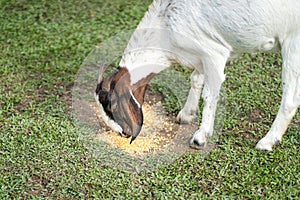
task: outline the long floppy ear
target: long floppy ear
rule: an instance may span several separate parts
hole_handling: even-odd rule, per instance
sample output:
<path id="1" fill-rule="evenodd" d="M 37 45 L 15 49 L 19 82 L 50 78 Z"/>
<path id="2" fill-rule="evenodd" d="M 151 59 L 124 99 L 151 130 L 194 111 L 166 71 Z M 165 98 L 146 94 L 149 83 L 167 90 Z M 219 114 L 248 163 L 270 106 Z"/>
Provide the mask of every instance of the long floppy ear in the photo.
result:
<path id="1" fill-rule="evenodd" d="M 133 116 L 130 116 L 133 118 L 132 123 L 133 121 L 132 128 L 133 130 L 131 139 L 130 144 L 134 141 L 139 134 L 142 128 L 143 124 L 143 115 L 142 108 L 136 104 L 134 97 L 131 96 L 129 105 L 129 109 L 133 111 Z"/>
<path id="2" fill-rule="evenodd" d="M 113 92 L 113 96 L 117 96 L 118 100 L 114 106 L 113 107 L 114 118 L 117 123 L 122 125 L 124 133 L 128 136 L 132 136 L 130 143 L 132 143 L 139 134 L 141 130 L 143 123 L 143 115 L 141 107 L 135 99 L 130 90 L 126 91 L 121 91 L 120 93 L 120 86 L 119 88 L 117 84 Z"/>
<path id="3" fill-rule="evenodd" d="M 157 74 L 154 73 L 149 74 L 147 77 L 146 77 L 142 79 L 133 85 L 132 88 L 133 94 L 135 98 L 138 102 L 141 106 L 142 105 L 144 101 L 144 97 L 145 95 L 146 89 L 150 80 Z"/>
<path id="4" fill-rule="evenodd" d="M 143 115 L 142 111 L 141 106 L 134 96 L 130 84 L 130 75 L 126 68 L 118 68 L 118 72 L 115 75 L 110 85 L 110 92 L 113 104 L 111 106 L 112 111 L 114 120 L 123 128 L 123 132 L 127 137 L 132 136 L 130 144 L 139 134 L 141 130 L 143 122 Z"/>

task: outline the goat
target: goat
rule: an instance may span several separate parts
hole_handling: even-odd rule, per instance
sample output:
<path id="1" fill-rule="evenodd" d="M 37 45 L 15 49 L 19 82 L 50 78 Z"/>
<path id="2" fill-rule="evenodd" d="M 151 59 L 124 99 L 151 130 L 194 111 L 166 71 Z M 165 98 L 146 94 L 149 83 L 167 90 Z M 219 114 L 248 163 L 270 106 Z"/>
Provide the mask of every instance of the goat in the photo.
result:
<path id="1" fill-rule="evenodd" d="M 121 59 L 118 70 L 103 79 L 104 67 L 101 66 L 95 97 L 101 110 L 102 115 L 107 124 L 114 130 L 126 137 L 132 137 L 130 143 L 139 135 L 143 122 L 143 114 L 141 109 L 144 99 L 145 90 L 151 78 L 174 63 L 179 63 L 195 70 L 191 75 L 191 87 L 185 105 L 176 117 L 179 121 L 188 123 L 192 121 L 198 108 L 198 103 L 202 91 L 204 105 L 201 126 L 193 135 L 190 141 L 190 147 L 199 149 L 205 145 L 208 137 L 212 136 L 217 103 L 221 86 L 225 79 L 224 69 L 227 61 L 243 53 L 249 53 L 281 50 L 283 60 L 282 71 L 283 95 L 278 113 L 268 133 L 257 143 L 256 148 L 260 150 L 272 150 L 272 146 L 280 142 L 300 103 L 300 2 L 296 0 L 256 0 L 252 1 L 246 0 L 237 1 L 229 0 L 155 0 L 152 4 L 130 39 Z"/>

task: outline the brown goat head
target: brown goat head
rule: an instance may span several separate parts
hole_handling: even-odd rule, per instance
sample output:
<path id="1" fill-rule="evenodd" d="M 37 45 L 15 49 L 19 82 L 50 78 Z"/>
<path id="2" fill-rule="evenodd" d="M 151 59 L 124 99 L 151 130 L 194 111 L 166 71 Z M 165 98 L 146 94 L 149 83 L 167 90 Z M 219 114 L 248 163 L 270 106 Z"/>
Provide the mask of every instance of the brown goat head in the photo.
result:
<path id="1" fill-rule="evenodd" d="M 143 123 L 143 119 L 142 106 L 144 99 L 145 91 L 148 83 L 155 74 L 151 74 L 132 85 L 130 79 L 130 74 L 126 67 L 118 67 L 118 69 L 103 79 L 103 74 L 105 70 L 104 66 L 100 67 L 98 82 L 95 94 L 96 101 L 98 102 L 101 112 L 102 117 L 107 125 L 113 129 L 114 131 L 118 132 L 123 136 L 128 138 L 131 137 L 131 144 L 139 134 L 141 130 Z"/>

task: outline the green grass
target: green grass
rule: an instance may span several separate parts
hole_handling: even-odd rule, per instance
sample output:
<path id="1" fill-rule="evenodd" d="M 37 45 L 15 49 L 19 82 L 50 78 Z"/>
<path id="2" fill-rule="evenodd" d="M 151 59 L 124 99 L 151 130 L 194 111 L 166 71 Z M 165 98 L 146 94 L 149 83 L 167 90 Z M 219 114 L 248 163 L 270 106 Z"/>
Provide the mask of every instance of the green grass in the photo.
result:
<path id="1" fill-rule="evenodd" d="M 142 17 L 150 1 L 117 0 L 87 1 L 15 1 L 1 0 L 0 5 L 0 156 L 0 199 L 105 199 L 109 198 L 138 199 L 154 198 L 162 199 L 295 199 L 300 196 L 299 111 L 293 120 L 283 141 L 271 153 L 259 152 L 254 149 L 256 143 L 268 130 L 277 112 L 281 97 L 280 66 L 280 55 L 273 54 L 266 57 L 261 54 L 251 56 L 246 54 L 241 60 L 230 64 L 226 70 L 227 80 L 223 87 L 226 98 L 226 110 L 223 130 L 216 148 L 203 158 L 194 154 L 183 156 L 175 162 L 152 172 L 137 174 L 104 167 L 101 162 L 93 157 L 79 138 L 78 130 L 74 124 L 70 113 L 71 99 L 71 88 L 76 77 L 76 73 L 84 59 L 96 45 L 123 30 L 133 29 Z"/>

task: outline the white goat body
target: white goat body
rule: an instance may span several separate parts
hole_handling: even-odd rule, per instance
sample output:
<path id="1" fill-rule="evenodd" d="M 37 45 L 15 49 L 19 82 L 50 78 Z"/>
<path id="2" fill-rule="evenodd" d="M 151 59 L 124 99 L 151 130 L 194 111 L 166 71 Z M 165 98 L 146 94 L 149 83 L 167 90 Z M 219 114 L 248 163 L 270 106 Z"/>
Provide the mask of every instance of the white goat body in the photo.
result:
<path id="1" fill-rule="evenodd" d="M 212 1 L 206 0 L 155 0 L 132 36 L 124 53 L 118 69 L 124 73 L 124 68 L 130 77 L 121 85 L 127 88 L 128 97 L 126 101 L 120 98 L 120 94 L 115 96 L 112 101 L 123 101 L 118 108 L 122 111 L 115 109 L 113 113 L 117 113 L 117 116 L 121 116 L 123 111 L 123 117 L 118 117 L 117 124 L 132 118 L 130 123 L 126 123 L 127 132 L 133 131 L 135 133 L 127 133 L 135 138 L 138 134 L 140 129 L 133 130 L 130 126 L 139 117 L 132 113 L 134 109 L 120 108 L 125 104 L 132 104 L 136 107 L 143 103 L 143 98 L 145 86 L 153 75 L 168 67 L 173 63 L 178 63 L 194 69 L 191 78 L 191 88 L 185 105 L 178 115 L 178 120 L 189 123 L 195 116 L 201 92 L 204 102 L 204 108 L 202 114 L 201 128 L 195 132 L 189 144 L 193 147 L 198 148 L 205 145 L 207 137 L 212 136 L 216 107 L 221 86 L 225 78 L 224 70 L 226 62 L 242 53 L 250 53 L 260 51 L 281 50 L 283 59 L 282 79 L 283 83 L 283 95 L 280 108 L 276 118 L 269 132 L 257 145 L 257 149 L 271 150 L 273 145 L 280 141 L 297 109 L 300 103 L 300 1 L 294 0 L 216 0 Z M 111 91 L 115 88 L 107 87 L 98 89 L 97 95 L 99 96 L 99 91 Z M 108 85 L 115 79 L 111 77 L 102 81 Z"/>

